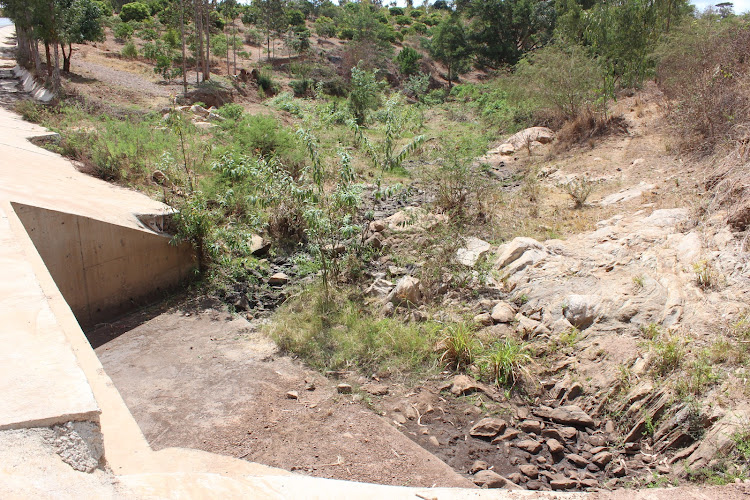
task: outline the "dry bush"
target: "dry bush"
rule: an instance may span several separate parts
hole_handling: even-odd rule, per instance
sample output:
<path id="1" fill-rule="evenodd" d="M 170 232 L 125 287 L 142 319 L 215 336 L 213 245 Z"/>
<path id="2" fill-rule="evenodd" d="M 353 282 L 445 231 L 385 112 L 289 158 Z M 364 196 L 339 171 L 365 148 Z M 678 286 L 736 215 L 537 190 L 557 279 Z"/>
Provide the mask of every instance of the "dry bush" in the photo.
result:
<path id="1" fill-rule="evenodd" d="M 727 210 L 727 222 L 736 231 L 744 231 L 750 229 L 750 127 L 745 127 L 746 135 L 742 138 L 737 139 L 729 153 L 719 161 L 717 166 L 708 178 L 705 184 L 706 189 L 711 193 L 706 209 L 708 213 L 713 213 L 719 210 Z"/>
<path id="2" fill-rule="evenodd" d="M 622 115 L 608 116 L 586 110 L 566 122 L 562 127 L 557 134 L 558 146 L 564 150 L 576 145 L 604 136 L 621 133 L 626 134 L 628 130 L 626 120 Z"/>
<path id="3" fill-rule="evenodd" d="M 740 18 L 720 21 L 705 18 L 691 21 L 679 27 L 657 50 L 658 65 L 657 82 L 664 93 L 671 101 L 671 119 L 681 130 L 683 150 L 709 155 L 728 143 L 744 139 L 750 119 L 750 24 Z"/>

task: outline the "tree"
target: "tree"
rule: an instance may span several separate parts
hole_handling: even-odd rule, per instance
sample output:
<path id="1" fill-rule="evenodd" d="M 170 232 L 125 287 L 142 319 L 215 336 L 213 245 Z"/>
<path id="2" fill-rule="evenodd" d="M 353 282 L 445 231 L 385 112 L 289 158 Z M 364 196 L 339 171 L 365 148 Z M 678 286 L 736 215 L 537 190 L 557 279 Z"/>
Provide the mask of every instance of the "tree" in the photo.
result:
<path id="1" fill-rule="evenodd" d="M 91 0 L 75 0 L 63 10 L 63 17 L 64 21 L 60 33 L 60 37 L 62 44 L 63 66 L 62 71 L 66 73 L 70 71 L 70 62 L 72 55 L 72 44 L 79 44 L 89 41 L 103 41 L 105 37 L 102 22 L 102 11 L 95 1 Z M 68 51 L 66 55 L 65 48 L 66 43 L 68 47 Z"/>
<path id="2" fill-rule="evenodd" d="M 477 57 L 478 64 L 490 67 L 497 67 L 507 64 L 515 64 L 525 52 L 540 47 L 550 40 L 554 29 L 556 16 L 553 3 L 547 0 L 460 0 L 458 4 L 459 10 L 470 20 L 469 41 Z"/>
<path id="3" fill-rule="evenodd" d="M 120 13 L 120 17 L 123 22 L 136 21 L 142 21 L 151 15 L 149 7 L 145 4 L 140 2 L 131 2 L 122 6 Z"/>
<path id="4" fill-rule="evenodd" d="M 408 76 L 417 72 L 419 68 L 419 62 L 422 58 L 422 55 L 412 48 L 407 46 L 397 55 L 396 59 L 401 73 Z"/>
<path id="5" fill-rule="evenodd" d="M 256 8 L 258 13 L 256 17 L 258 26 L 262 28 L 264 32 L 266 40 L 268 58 L 271 58 L 271 40 L 276 38 L 277 34 L 285 32 L 288 25 L 288 20 L 284 12 L 284 4 L 283 0 L 255 0 L 253 4 Z"/>
<path id="6" fill-rule="evenodd" d="M 469 69 L 469 61 L 471 53 L 461 19 L 457 14 L 452 14 L 444 19 L 435 29 L 433 35 L 430 45 L 430 53 L 432 57 L 445 65 L 447 69 L 447 79 L 450 88 L 456 75 L 463 73 Z"/>

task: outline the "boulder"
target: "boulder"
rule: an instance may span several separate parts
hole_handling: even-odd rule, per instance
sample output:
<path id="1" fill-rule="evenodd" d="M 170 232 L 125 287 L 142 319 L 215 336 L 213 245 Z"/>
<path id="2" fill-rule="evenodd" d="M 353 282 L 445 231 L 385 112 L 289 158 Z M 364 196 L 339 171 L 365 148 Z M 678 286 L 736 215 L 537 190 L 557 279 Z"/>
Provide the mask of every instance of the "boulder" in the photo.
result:
<path id="1" fill-rule="evenodd" d="M 420 282 L 417 278 L 410 276 L 405 276 L 400 279 L 396 286 L 388 296 L 387 300 L 395 305 L 400 305 L 405 303 L 414 304 L 419 304 L 421 297 Z"/>
<path id="2" fill-rule="evenodd" d="M 574 480 L 569 478 L 557 478 L 559 479 L 554 479 L 550 481 L 550 487 L 554 490 L 563 490 L 572 489 L 576 487 L 578 483 Z"/>
<path id="3" fill-rule="evenodd" d="M 353 390 L 352 386 L 349 384 L 345 383 L 341 383 L 337 385 L 337 392 L 340 394 L 351 394 Z"/>
<path id="4" fill-rule="evenodd" d="M 601 299 L 594 295 L 584 295 L 572 294 L 567 296 L 564 302 L 563 313 L 566 319 L 575 327 L 582 330 L 589 327 L 595 320 L 599 314 Z"/>
<path id="5" fill-rule="evenodd" d="M 581 456 L 576 454 L 568 454 L 565 458 L 570 462 L 576 466 L 580 468 L 586 467 L 589 463 L 590 462 Z"/>
<path id="6" fill-rule="evenodd" d="M 515 318 L 515 310 L 513 306 L 507 302 L 501 301 L 496 304 L 493 308 L 491 314 L 492 320 L 496 323 L 511 323 Z"/>
<path id="7" fill-rule="evenodd" d="M 612 452 L 605 451 L 601 451 L 593 456 L 590 461 L 598 466 L 598 467 L 603 468 L 612 460 L 613 456 Z"/>
<path id="8" fill-rule="evenodd" d="M 473 322 L 478 325 L 483 326 L 490 326 L 494 324 L 493 319 L 489 313 L 482 313 L 477 315 L 473 318 Z"/>
<path id="9" fill-rule="evenodd" d="M 734 437 L 737 433 L 747 428 L 747 422 L 750 421 L 750 410 L 739 409 L 728 413 L 712 426 L 696 449 L 686 460 L 686 465 L 693 469 L 699 469 L 708 466 L 714 458 L 729 455 L 736 445 Z"/>
<path id="10" fill-rule="evenodd" d="M 463 265 L 469 267 L 474 267 L 480 258 L 490 251 L 491 245 L 485 241 L 474 237 L 465 238 L 465 247 L 458 249 L 456 257 L 458 262 Z"/>
<path id="11" fill-rule="evenodd" d="M 190 107 L 190 111 L 194 114 L 203 118 L 208 118 L 209 116 L 209 111 L 203 107 L 199 105 L 195 104 Z"/>
<path id="12" fill-rule="evenodd" d="M 540 407 L 533 412 L 539 416 L 553 421 L 558 423 L 583 427 L 594 427 L 594 420 L 577 405 L 567 405 L 553 409 L 546 407 Z M 575 429 L 569 428 L 564 428 L 559 430 L 564 438 L 568 432 L 568 429 L 572 430 L 573 435 L 575 435 Z"/>
<path id="13" fill-rule="evenodd" d="M 528 433 L 541 434 L 542 426 L 541 422 L 534 420 L 525 420 L 518 424 L 518 428 L 524 432 Z"/>
<path id="14" fill-rule="evenodd" d="M 490 417 L 482 419 L 478 422 L 470 429 L 469 434 L 474 437 L 487 438 L 493 438 L 505 430 L 507 424 L 504 420 L 496 418 L 488 418 Z"/>
<path id="15" fill-rule="evenodd" d="M 249 244 L 250 253 L 255 256 L 261 256 L 267 253 L 271 246 L 270 241 L 266 241 L 262 236 L 253 234 L 250 239 Z"/>
<path id="16" fill-rule="evenodd" d="M 535 239 L 526 237 L 518 237 L 511 240 L 511 241 L 500 246 L 497 251 L 498 257 L 496 261 L 496 267 L 501 269 L 504 268 L 520 258 L 525 253 L 530 250 L 544 250 L 544 246 Z"/>
<path id="17" fill-rule="evenodd" d="M 547 144 L 553 141 L 555 137 L 555 133 L 550 129 L 546 127 L 531 127 L 520 131 L 508 138 L 507 143 L 512 145 L 515 149 L 519 149 L 533 142 L 538 142 L 542 144 Z"/>
<path id="18" fill-rule="evenodd" d="M 514 154 L 516 150 L 516 148 L 510 143 L 506 143 L 501 145 L 496 149 L 497 153 L 498 153 L 504 156 L 510 156 Z"/>
<path id="19" fill-rule="evenodd" d="M 486 461 L 480 460 L 476 460 L 472 465 L 468 471 L 469 474 L 475 474 L 483 470 L 488 470 L 489 466 Z"/>
<path id="20" fill-rule="evenodd" d="M 369 383 L 362 386 L 363 389 L 368 393 L 372 395 L 379 396 L 387 395 L 389 392 L 389 388 L 386 384 L 373 383 Z"/>

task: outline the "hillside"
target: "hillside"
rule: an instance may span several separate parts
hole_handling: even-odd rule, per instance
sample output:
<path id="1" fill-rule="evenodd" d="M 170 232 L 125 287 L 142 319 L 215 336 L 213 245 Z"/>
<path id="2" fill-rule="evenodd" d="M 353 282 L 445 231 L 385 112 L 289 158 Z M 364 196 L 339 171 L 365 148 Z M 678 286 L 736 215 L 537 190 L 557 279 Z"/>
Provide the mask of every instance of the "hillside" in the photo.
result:
<path id="1" fill-rule="evenodd" d="M 310 48 L 259 38 L 262 26 L 240 15 L 230 21 L 241 38 L 235 72 L 233 53 L 210 57 L 210 80 L 190 69 L 187 88 L 148 54 L 170 29 L 157 16 L 126 29 L 113 17 L 101 41 L 76 45 L 61 100 L 46 107 L 14 95 L 16 111 L 60 133 L 60 141 L 45 146 L 70 158 L 83 171 L 144 192 L 180 210 L 172 225 L 176 239 L 192 243 L 199 257 L 200 278 L 185 295 L 88 333 L 89 338 L 153 446 L 192 446 L 325 477 L 398 484 L 408 481 L 404 462 L 422 486 L 442 476 L 446 484 L 548 490 L 604 490 L 706 483 L 723 484 L 749 479 L 750 413 L 747 403 L 750 284 L 747 122 L 725 117 L 748 109 L 747 63 L 741 53 L 749 31 L 745 20 L 696 17 L 658 45 L 659 61 L 650 78 L 626 86 L 624 71 L 608 91 L 601 89 L 600 69 L 582 47 L 536 47 L 509 72 L 478 64 L 459 72 L 434 58 L 428 44 L 450 12 L 432 8 L 415 15 L 373 9 L 395 39 L 358 39 L 343 20 L 326 32 L 321 14 L 302 18 Z M 683 49 L 711 39 L 717 48 L 685 66 Z M 409 76 L 396 57 L 409 47 L 420 57 Z M 190 353 L 182 353 L 181 325 L 191 324 Z M 239 402 L 232 389 L 233 376 L 252 398 Z M 435 21 L 422 30 L 398 16 Z M 731 78 L 713 78 L 715 61 Z M 337 440 L 355 439 L 348 456 Z M 191 425 L 190 434 L 173 424 L 178 418 Z M 477 31 L 477 12 L 464 23 Z M 138 364 L 120 353 L 140 352 Z M 437 457 L 417 470 L 420 457 Z M 157 343 L 143 341 L 164 332 Z M 219 38 L 232 32 L 224 23 Z"/>

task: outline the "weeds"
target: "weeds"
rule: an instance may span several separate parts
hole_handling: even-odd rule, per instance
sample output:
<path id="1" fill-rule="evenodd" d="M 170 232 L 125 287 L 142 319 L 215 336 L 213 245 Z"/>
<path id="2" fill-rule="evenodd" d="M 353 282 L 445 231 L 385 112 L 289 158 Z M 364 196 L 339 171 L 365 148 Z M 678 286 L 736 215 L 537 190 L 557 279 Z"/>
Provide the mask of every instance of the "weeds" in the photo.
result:
<path id="1" fill-rule="evenodd" d="M 531 362 L 531 351 L 527 344 L 522 343 L 507 337 L 504 341 L 498 342 L 490 346 L 484 354 L 484 362 L 489 369 L 492 380 L 497 386 L 513 387 L 516 383 L 523 375 L 528 373 L 526 366 Z"/>
<path id="2" fill-rule="evenodd" d="M 561 186 L 564 191 L 571 197 L 574 202 L 574 208 L 577 209 L 583 208 L 587 199 L 593 191 L 595 184 L 586 177 L 582 177 L 580 178 L 576 178 Z"/>
<path id="3" fill-rule="evenodd" d="M 444 350 L 440 360 L 450 369 L 457 371 L 467 368 L 474 361 L 477 351 L 481 348 L 481 344 L 475 335 L 473 327 L 467 323 L 460 323 L 448 327 L 442 342 L 444 346 Z"/>
<path id="4" fill-rule="evenodd" d="M 676 335 L 670 335 L 665 338 L 658 337 L 650 342 L 655 354 L 654 365 L 654 369 L 658 375 L 663 376 L 673 371 L 679 367 L 685 354 L 685 346 L 683 340 Z"/>
<path id="5" fill-rule="evenodd" d="M 712 263 L 706 260 L 702 260 L 693 264 L 693 269 L 695 276 L 696 283 L 702 290 L 716 290 L 719 286 L 720 275 Z"/>

